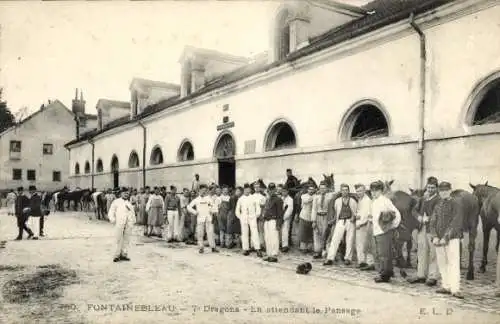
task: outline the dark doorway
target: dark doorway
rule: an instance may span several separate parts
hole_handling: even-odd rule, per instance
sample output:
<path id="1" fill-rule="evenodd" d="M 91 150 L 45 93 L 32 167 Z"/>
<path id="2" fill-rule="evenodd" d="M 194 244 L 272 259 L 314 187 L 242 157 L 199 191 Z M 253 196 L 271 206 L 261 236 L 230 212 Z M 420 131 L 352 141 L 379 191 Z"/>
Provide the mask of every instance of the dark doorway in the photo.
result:
<path id="1" fill-rule="evenodd" d="M 119 172 L 117 171 L 113 171 L 113 182 L 114 188 L 118 188 L 119 186 Z"/>
<path id="2" fill-rule="evenodd" d="M 230 158 L 228 159 L 219 159 L 218 162 L 218 166 L 219 170 L 218 175 L 218 181 L 220 186 L 226 185 L 232 188 L 234 188 L 236 184 L 236 164 L 234 159 Z"/>

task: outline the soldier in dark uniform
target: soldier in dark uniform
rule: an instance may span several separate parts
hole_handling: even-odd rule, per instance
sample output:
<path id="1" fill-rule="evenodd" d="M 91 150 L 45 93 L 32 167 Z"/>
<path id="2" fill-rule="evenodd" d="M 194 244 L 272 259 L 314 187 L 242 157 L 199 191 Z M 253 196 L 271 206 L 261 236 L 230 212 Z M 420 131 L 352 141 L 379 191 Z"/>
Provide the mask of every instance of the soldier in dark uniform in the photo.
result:
<path id="1" fill-rule="evenodd" d="M 37 188 L 35 186 L 31 186 L 29 187 L 30 197 L 30 207 L 31 211 L 30 216 L 39 218 L 39 236 L 42 237 L 44 236 L 44 224 L 45 216 L 44 212 L 45 208 L 44 208 L 41 195 L 37 192 Z"/>
<path id="2" fill-rule="evenodd" d="M 297 195 L 298 191 L 300 191 L 300 184 L 298 180 L 293 174 L 291 169 L 287 169 L 286 171 L 287 179 L 285 183 L 284 187 L 287 188 L 290 196 L 294 201 L 295 203 L 295 198 Z M 293 244 L 292 241 L 292 237 L 294 221 L 294 217 L 296 216 L 298 220 L 298 213 L 294 212 L 291 216 L 289 229 L 288 232 L 288 241 L 290 246 L 294 245 Z M 298 195 L 299 197 L 300 199 L 300 195 Z M 300 201 L 299 204 L 300 206 Z"/>
<path id="3" fill-rule="evenodd" d="M 22 240 L 23 232 L 25 230 L 28 234 L 28 239 L 34 238 L 33 232 L 28 228 L 27 223 L 29 217 L 30 211 L 29 209 L 30 205 L 30 199 L 25 195 L 23 187 L 17 187 L 18 194 L 16 198 L 15 205 L 15 213 L 17 220 L 17 224 L 19 231 L 18 235 L 15 240 Z"/>

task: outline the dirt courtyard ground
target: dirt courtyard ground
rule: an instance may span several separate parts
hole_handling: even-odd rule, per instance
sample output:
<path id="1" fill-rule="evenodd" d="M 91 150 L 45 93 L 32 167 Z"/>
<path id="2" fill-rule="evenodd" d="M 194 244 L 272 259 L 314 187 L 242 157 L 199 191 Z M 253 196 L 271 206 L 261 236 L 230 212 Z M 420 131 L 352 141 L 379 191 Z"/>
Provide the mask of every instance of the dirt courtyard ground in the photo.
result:
<path id="1" fill-rule="evenodd" d="M 174 245 L 142 237 L 140 227 L 135 230 L 130 252 L 131 262 L 112 263 L 113 246 L 112 225 L 90 220 L 82 213 L 58 213 L 49 216 L 46 226 L 47 237 L 37 241 L 12 241 L 16 234 L 15 221 L 2 210 L 0 214 L 0 240 L 7 240 L 6 248 L 0 249 L 0 323 L 248 323 L 500 323 L 500 307 L 492 308 L 478 306 L 438 296 L 431 291 L 420 294 L 417 289 L 410 290 L 399 282 L 375 285 L 371 280 L 341 271 L 325 270 L 315 262 L 312 272 L 306 276 L 298 275 L 293 271 L 298 262 L 294 257 L 281 257 L 279 264 L 267 264 L 254 256 L 246 257 L 226 250 L 219 254 L 206 253 L 200 256 L 195 247 L 181 244 Z M 487 292 L 483 298 L 492 298 Z"/>

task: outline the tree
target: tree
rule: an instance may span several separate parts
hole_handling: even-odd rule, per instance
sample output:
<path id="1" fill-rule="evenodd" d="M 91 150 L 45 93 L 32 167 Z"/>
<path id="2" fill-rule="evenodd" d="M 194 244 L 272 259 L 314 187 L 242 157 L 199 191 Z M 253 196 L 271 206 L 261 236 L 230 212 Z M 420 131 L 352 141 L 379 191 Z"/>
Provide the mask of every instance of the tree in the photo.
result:
<path id="1" fill-rule="evenodd" d="M 9 109 L 6 102 L 2 99 L 3 88 L 0 88 L 0 133 L 7 129 L 16 124 L 16 119 L 14 115 Z"/>

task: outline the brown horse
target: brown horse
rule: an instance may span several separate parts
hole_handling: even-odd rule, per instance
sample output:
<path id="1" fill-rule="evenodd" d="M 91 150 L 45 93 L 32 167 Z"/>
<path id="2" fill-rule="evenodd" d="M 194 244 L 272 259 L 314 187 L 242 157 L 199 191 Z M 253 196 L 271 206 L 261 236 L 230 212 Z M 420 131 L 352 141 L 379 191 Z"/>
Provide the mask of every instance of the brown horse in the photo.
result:
<path id="1" fill-rule="evenodd" d="M 468 252 L 469 252 L 466 280 L 474 280 L 474 261 L 475 243 L 477 236 L 477 228 L 479 220 L 479 206 L 478 199 L 472 194 L 462 189 L 452 190 L 451 197 L 457 201 L 464 216 L 463 221 L 462 230 L 469 234 Z M 414 190 L 410 189 L 412 196 L 419 200 L 424 198 L 423 197 L 425 190 L 420 189 Z M 462 251 L 462 246 L 460 243 L 460 251 Z"/>
<path id="2" fill-rule="evenodd" d="M 500 189 L 492 186 L 489 186 L 487 181 L 484 185 L 480 184 L 475 186 L 471 184 L 470 185 L 473 190 L 473 194 L 478 200 L 483 232 L 483 257 L 479 271 L 482 273 L 486 272 L 490 235 L 492 229 L 495 228 L 497 234 L 496 251 L 498 253 L 500 238 L 500 225 L 499 221 L 500 213 Z"/>

